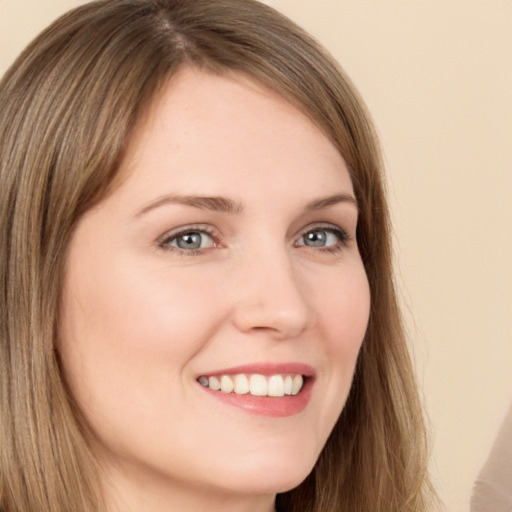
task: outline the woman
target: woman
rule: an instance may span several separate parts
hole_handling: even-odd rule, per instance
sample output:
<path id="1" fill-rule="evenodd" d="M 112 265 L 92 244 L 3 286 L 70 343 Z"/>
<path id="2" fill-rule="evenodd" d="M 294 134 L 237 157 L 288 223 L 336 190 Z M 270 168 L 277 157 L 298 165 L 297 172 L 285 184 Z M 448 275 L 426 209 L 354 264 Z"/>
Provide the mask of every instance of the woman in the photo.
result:
<path id="1" fill-rule="evenodd" d="M 392 282 L 390 238 L 377 141 L 367 114 L 348 79 L 310 37 L 274 10 L 251 0 L 106 0 L 79 7 L 53 24 L 32 43 L 7 72 L 0 86 L 2 282 L 2 427 L 1 506 L 3 511 L 135 510 L 370 511 L 426 510 L 429 503 L 424 427 Z"/>

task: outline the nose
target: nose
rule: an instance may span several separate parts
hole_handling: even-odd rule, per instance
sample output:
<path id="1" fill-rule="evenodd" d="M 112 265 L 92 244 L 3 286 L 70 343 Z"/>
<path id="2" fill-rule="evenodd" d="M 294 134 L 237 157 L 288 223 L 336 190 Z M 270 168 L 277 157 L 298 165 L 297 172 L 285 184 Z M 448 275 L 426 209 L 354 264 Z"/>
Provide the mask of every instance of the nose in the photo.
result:
<path id="1" fill-rule="evenodd" d="M 238 282 L 236 286 L 239 291 L 235 300 L 234 313 L 234 324 L 239 331 L 246 333 L 263 333 L 277 339 L 290 339 L 298 337 L 303 331 L 314 324 L 316 315 L 308 293 L 306 281 L 298 269 L 294 269 L 292 262 L 285 256 L 268 255 L 268 257 L 253 257 L 243 265 L 242 269 L 233 276 Z"/>

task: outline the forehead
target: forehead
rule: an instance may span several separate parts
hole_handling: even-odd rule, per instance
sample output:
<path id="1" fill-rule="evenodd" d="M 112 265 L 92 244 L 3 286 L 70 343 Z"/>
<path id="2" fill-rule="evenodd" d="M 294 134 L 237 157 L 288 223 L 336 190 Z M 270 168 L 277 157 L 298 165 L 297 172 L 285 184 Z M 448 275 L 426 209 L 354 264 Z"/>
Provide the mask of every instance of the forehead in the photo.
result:
<path id="1" fill-rule="evenodd" d="M 123 177 L 140 182 L 140 187 L 153 177 L 163 183 L 168 179 L 178 186 L 185 188 L 184 193 L 195 193 L 199 183 L 211 193 L 218 193 L 236 185 L 243 187 L 257 186 L 265 176 L 267 183 L 283 190 L 290 185 L 290 179 L 303 183 L 317 181 L 317 186 L 330 187 L 334 182 L 352 192 L 352 186 L 345 162 L 339 152 L 316 124 L 297 108 L 267 87 L 243 74 L 216 75 L 191 68 L 184 68 L 169 81 L 156 99 L 149 111 L 136 127 L 126 149 L 119 171 Z"/>

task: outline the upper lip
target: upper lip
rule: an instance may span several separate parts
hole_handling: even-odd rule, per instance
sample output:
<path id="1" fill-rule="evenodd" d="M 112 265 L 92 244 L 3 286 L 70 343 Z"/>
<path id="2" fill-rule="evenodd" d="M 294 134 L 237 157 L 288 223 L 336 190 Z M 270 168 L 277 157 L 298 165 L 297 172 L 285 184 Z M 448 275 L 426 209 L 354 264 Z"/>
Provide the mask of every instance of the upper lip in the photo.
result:
<path id="1" fill-rule="evenodd" d="M 259 363 L 246 364 L 222 369 L 217 369 L 199 374 L 198 376 L 237 375 L 238 374 L 259 374 L 269 376 L 279 374 L 300 374 L 306 377 L 314 377 L 316 373 L 313 367 L 305 363 L 293 362 L 277 363 L 261 362 Z"/>

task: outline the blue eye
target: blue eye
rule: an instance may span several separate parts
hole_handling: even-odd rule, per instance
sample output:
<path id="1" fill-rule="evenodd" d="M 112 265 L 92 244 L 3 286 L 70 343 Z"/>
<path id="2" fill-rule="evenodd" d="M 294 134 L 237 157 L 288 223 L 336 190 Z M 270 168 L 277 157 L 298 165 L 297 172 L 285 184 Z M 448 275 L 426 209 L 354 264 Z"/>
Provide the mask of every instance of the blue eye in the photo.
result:
<path id="1" fill-rule="evenodd" d="M 313 248 L 335 248 L 345 243 L 348 239 L 348 237 L 344 231 L 338 228 L 333 228 L 319 228 L 313 229 L 304 233 L 296 244 L 298 246 L 305 246 Z"/>
<path id="2" fill-rule="evenodd" d="M 215 246 L 212 236 L 203 231 L 195 230 L 196 231 L 191 230 L 189 231 L 185 231 L 175 234 L 164 239 L 161 244 L 162 247 L 174 247 L 186 251 L 191 251 L 205 249 Z"/>

